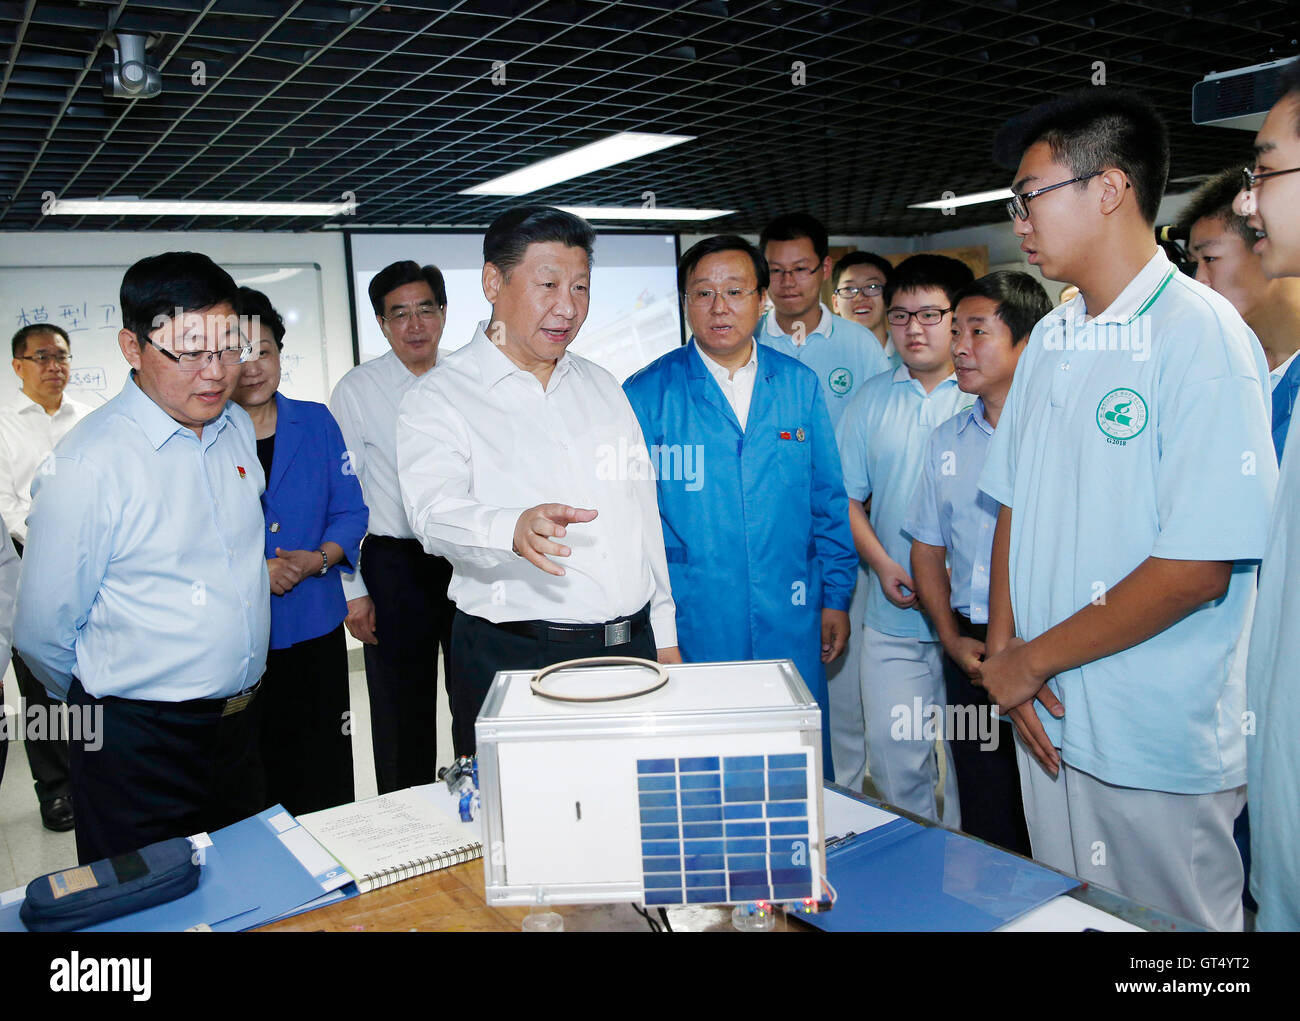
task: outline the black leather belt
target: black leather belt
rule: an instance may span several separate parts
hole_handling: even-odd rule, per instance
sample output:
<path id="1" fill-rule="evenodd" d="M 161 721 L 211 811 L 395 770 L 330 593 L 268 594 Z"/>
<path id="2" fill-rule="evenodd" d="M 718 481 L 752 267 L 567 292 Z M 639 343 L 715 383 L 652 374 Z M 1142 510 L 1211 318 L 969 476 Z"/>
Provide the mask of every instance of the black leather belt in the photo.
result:
<path id="1" fill-rule="evenodd" d="M 957 618 L 959 632 L 962 636 L 975 639 L 979 641 L 986 641 L 988 624 L 975 624 L 966 616 L 954 610 L 954 614 Z"/>
<path id="2" fill-rule="evenodd" d="M 626 644 L 643 631 L 649 621 L 649 602 L 641 610 L 631 616 L 624 616 L 602 624 L 573 624 L 542 621 L 518 621 L 494 623 L 496 627 L 514 634 L 534 639 L 544 637 L 551 642 L 593 643 L 601 642 L 606 648 Z"/>

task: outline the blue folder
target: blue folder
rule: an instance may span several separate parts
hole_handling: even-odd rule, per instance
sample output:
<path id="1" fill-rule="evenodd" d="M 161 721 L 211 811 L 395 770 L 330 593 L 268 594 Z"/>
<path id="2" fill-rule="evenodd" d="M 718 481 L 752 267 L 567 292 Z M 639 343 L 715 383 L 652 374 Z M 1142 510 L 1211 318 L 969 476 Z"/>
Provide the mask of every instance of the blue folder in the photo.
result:
<path id="1" fill-rule="evenodd" d="M 802 917 L 806 922 L 826 931 L 989 931 L 1082 884 L 1077 880 L 969 837 L 901 818 L 838 843 L 827 852 L 827 877 L 837 894 L 832 911 Z"/>
<path id="2" fill-rule="evenodd" d="M 289 847 L 301 826 L 279 805 L 211 834 L 212 845 L 200 850 L 203 857 L 199 886 L 192 892 L 171 902 L 111 920 L 85 930 L 95 932 L 178 931 L 202 924 L 216 931 L 237 931 L 255 927 L 286 915 L 347 884 L 350 878 L 336 861 L 317 876 L 309 871 Z M 21 900 L 0 909 L 0 931 L 26 931 L 18 916 Z"/>

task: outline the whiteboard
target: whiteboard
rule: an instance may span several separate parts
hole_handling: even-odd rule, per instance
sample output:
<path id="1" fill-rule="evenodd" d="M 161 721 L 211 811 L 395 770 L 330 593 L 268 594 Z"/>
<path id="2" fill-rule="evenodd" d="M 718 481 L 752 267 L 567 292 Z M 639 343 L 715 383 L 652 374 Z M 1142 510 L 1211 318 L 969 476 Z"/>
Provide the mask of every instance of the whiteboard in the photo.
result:
<path id="1" fill-rule="evenodd" d="M 116 339 L 122 326 L 119 298 L 121 281 L 129 265 L 110 266 L 54 266 L 0 267 L 0 317 L 5 345 L 20 327 L 38 322 L 56 323 L 69 333 L 72 351 L 71 375 L 67 390 L 71 397 L 96 407 L 119 393 L 130 371 Z M 327 403 L 329 390 L 325 332 L 323 328 L 321 269 L 317 263 L 265 264 L 226 264 L 222 264 L 240 286 L 249 286 L 266 293 L 286 324 L 282 362 L 281 392 L 290 397 Z M 16 374 L 0 372 L 0 401 L 7 402 L 17 394 L 20 384 Z"/>
<path id="2" fill-rule="evenodd" d="M 675 235 L 598 233 L 595 241 L 588 316 L 570 350 L 608 369 L 620 382 L 661 355 L 681 345 L 683 334 L 680 303 L 676 285 L 677 251 Z M 441 356 L 470 342 L 478 322 L 489 318 L 492 310 L 482 291 L 482 234 L 381 233 L 348 232 L 355 298 L 355 325 L 361 362 L 386 353 L 390 348 L 376 321 L 368 295 L 369 282 L 384 267 L 402 258 L 437 266 L 443 274 L 448 298 L 445 327 L 438 347 Z"/>

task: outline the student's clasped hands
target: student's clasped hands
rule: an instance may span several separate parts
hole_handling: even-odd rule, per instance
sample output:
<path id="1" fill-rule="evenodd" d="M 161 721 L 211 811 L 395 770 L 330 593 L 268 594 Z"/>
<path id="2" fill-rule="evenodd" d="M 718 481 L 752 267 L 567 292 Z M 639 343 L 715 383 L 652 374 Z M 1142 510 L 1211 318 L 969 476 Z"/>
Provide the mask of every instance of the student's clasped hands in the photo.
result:
<path id="1" fill-rule="evenodd" d="M 979 677 L 974 681 L 987 689 L 990 700 L 998 706 L 1002 714 L 1009 716 L 1029 751 L 1052 775 L 1056 775 L 1060 765 L 1059 754 L 1049 739 L 1032 703 L 1036 698 L 1054 717 L 1061 718 L 1066 710 L 1047 684 L 1032 668 L 1027 645 L 1022 639 L 1013 638 L 1003 650 L 982 662 Z"/>

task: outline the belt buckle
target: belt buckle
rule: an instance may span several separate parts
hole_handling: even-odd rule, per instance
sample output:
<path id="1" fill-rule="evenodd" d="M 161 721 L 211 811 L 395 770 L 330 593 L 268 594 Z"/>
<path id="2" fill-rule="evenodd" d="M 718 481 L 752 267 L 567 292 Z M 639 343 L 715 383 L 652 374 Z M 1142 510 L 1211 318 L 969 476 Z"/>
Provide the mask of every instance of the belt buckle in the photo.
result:
<path id="1" fill-rule="evenodd" d="M 630 620 L 625 620 L 605 624 L 605 647 L 627 644 L 631 639 L 632 625 Z"/>
<path id="2" fill-rule="evenodd" d="M 222 718 L 238 713 L 245 709 L 253 697 L 254 692 L 245 692 L 227 699 L 221 714 Z"/>

